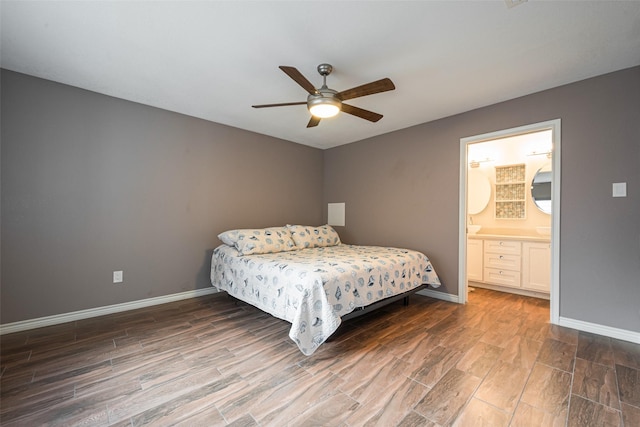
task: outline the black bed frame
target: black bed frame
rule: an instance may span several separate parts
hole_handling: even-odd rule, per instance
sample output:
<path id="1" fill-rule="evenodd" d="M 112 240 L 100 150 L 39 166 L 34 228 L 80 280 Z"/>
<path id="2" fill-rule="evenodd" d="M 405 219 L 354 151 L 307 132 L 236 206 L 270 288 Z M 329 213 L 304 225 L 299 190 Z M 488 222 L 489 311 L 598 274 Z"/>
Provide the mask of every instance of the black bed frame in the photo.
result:
<path id="1" fill-rule="evenodd" d="M 403 300 L 403 305 L 408 307 L 409 303 L 409 297 L 415 293 L 423 289 L 425 289 L 429 286 L 426 283 L 420 286 L 404 293 L 389 297 L 376 302 L 370 305 L 363 307 L 358 307 L 353 311 L 341 317 L 342 321 L 346 321 L 355 318 L 359 317 L 377 309 L 393 303 L 401 299 Z"/>
<path id="2" fill-rule="evenodd" d="M 353 311 L 341 317 L 342 322 L 332 335 L 327 338 L 324 342 L 330 342 L 340 335 L 344 329 L 345 321 L 359 317 L 364 315 L 402 299 L 404 307 L 409 305 L 409 297 L 419 291 L 428 287 L 428 284 L 423 284 L 418 287 L 404 293 L 383 299 L 365 307 L 358 307 Z"/>

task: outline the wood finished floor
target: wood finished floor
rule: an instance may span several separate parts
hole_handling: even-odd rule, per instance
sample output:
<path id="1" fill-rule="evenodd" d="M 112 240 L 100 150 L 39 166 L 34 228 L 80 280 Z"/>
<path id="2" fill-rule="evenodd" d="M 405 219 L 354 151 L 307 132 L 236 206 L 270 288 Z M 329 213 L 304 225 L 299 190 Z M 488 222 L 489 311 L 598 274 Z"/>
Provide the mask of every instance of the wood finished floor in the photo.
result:
<path id="1" fill-rule="evenodd" d="M 0 423 L 4 426 L 70 425 L 97 426 L 181 425 L 186 426 L 579 426 L 640 426 L 640 345 L 550 325 L 548 301 L 478 289 L 470 294 L 470 303 L 464 306 L 416 295 L 407 308 L 399 302 L 343 326 L 335 340 L 324 344 L 312 357 L 304 357 L 288 338 L 289 324 L 221 294 L 1 336 Z"/>

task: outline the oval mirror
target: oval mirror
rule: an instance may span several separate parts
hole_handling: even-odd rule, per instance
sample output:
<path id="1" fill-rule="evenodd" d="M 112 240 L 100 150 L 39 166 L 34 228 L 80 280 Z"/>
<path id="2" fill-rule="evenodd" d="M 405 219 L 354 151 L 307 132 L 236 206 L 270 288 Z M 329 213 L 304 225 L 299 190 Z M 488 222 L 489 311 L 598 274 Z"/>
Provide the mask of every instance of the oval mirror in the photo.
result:
<path id="1" fill-rule="evenodd" d="M 551 214 L 552 204 L 551 196 L 552 192 L 552 172 L 551 165 L 545 165 L 536 172 L 532 181 L 531 190 L 531 196 L 536 206 L 543 212 L 547 214 Z"/>
<path id="2" fill-rule="evenodd" d="M 473 215 L 479 213 L 485 209 L 491 197 L 491 185 L 488 177 L 478 170 L 473 169 L 468 171 L 468 187 L 467 191 L 468 197 L 468 204 L 467 206 L 468 214 Z"/>

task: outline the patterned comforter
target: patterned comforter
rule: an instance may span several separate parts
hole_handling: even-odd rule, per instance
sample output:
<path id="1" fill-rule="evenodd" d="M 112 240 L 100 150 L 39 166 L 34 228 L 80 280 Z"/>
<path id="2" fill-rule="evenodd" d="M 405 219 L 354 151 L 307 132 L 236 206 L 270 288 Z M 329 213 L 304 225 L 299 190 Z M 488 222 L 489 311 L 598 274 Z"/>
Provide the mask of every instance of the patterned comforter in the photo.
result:
<path id="1" fill-rule="evenodd" d="M 213 251 L 211 273 L 212 285 L 276 317 L 292 323 L 289 335 L 304 355 L 311 355 L 341 324 L 341 316 L 385 298 L 406 292 L 427 283 L 435 288 L 440 286 L 440 281 L 428 258 L 420 252 L 399 248 L 339 244 L 334 246 L 304 249 L 267 254 L 241 256 L 235 248 L 223 244 Z"/>

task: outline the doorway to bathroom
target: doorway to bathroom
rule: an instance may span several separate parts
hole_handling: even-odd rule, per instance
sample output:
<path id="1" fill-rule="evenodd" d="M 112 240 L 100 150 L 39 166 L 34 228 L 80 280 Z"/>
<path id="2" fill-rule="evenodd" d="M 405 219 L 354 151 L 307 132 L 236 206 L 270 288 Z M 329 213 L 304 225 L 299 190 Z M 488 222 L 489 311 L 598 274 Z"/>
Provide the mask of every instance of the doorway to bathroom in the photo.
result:
<path id="1" fill-rule="evenodd" d="M 460 303 L 466 303 L 470 283 L 483 287 L 550 299 L 550 322 L 558 323 L 559 314 L 560 176 L 560 119 L 548 121 L 461 139 L 460 160 L 459 263 L 459 281 L 458 298 Z"/>

